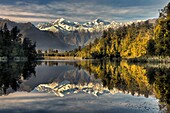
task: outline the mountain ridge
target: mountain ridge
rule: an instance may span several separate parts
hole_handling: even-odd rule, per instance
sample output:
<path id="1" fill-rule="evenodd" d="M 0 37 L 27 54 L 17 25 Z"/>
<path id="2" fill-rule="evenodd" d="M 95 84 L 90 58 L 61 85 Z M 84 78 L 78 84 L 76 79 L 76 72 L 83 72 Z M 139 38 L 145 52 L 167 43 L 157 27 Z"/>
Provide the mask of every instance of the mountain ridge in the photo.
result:
<path id="1" fill-rule="evenodd" d="M 101 28 L 106 29 L 110 27 L 115 28 L 125 25 L 128 25 L 134 23 L 130 21 L 131 22 L 119 22 L 113 21 L 111 22 L 105 21 L 99 18 L 96 19 L 88 22 L 82 23 L 82 24 L 78 22 L 74 22 L 68 21 L 63 18 L 59 18 L 61 19 L 56 19 L 54 22 L 40 23 L 35 27 L 39 28 L 41 30 L 50 30 L 50 27 L 55 26 L 57 27 L 58 26 L 68 31 L 80 30 L 82 29 L 86 30 L 93 31 L 94 29 L 99 31 Z M 137 20 L 139 21 L 135 21 L 137 22 L 141 22 L 143 20 Z M 100 29 L 95 29 L 97 27 Z"/>
<path id="2" fill-rule="evenodd" d="M 9 29 L 12 29 L 12 27 L 17 26 L 20 30 L 24 37 L 27 37 L 31 39 L 32 41 L 37 42 L 37 48 L 40 49 L 44 50 L 51 49 L 57 49 L 60 51 L 62 51 L 71 50 L 80 46 L 82 47 L 89 44 L 90 43 L 94 42 L 95 39 L 101 37 L 104 30 L 106 30 L 109 28 L 117 29 L 118 28 L 122 26 L 126 26 L 131 24 L 134 22 L 123 22 L 125 23 L 113 21 L 111 22 L 105 21 L 99 18 L 91 21 L 92 22 L 87 22 L 83 23 L 75 22 L 68 21 L 63 18 L 57 19 L 53 22 L 40 23 L 36 26 L 31 23 L 32 22 L 23 23 L 19 23 L 12 21 L 8 19 L 1 19 L 0 17 L 0 26 L 2 28 L 6 22 L 7 24 Z M 137 21 L 134 23 L 140 22 L 144 22 L 140 20 L 141 21 Z M 154 22 L 152 19 L 149 21 Z"/>
<path id="3" fill-rule="evenodd" d="M 134 22 L 127 22 L 123 23 L 114 21 L 110 22 L 106 21 L 103 20 L 98 18 L 99 19 L 92 20 L 91 22 L 87 22 L 83 23 L 82 24 L 78 22 L 74 22 L 68 21 L 63 18 L 61 18 L 54 21 L 55 22 L 43 23 L 39 23 L 36 27 L 41 30 L 44 31 L 48 31 L 53 32 L 55 36 L 59 37 L 63 42 L 67 42 L 67 44 L 78 47 L 78 46 L 82 46 L 82 47 L 90 43 L 91 42 L 93 42 L 96 38 L 100 38 L 102 35 L 103 31 L 108 29 L 109 28 L 117 29 L 118 28 L 125 25 L 126 26 L 131 24 Z"/>

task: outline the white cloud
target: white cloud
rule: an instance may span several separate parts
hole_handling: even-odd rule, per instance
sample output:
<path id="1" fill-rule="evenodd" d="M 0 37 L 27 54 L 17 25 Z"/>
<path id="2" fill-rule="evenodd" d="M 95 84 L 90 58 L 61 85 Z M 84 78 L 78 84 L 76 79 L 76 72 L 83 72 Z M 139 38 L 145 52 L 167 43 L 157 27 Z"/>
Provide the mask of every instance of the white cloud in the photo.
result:
<path id="1" fill-rule="evenodd" d="M 29 21 L 34 22 L 42 22 L 53 21 L 58 18 L 65 18 L 71 21 L 80 21 L 78 22 L 90 21 L 99 17 L 103 19 L 111 21 L 111 20 L 118 19 L 123 19 L 120 21 L 132 19 L 130 20 L 137 19 L 144 19 L 148 18 L 157 17 L 158 13 L 157 9 L 162 8 L 162 6 L 161 5 L 157 6 L 153 6 L 125 7 L 117 7 L 99 4 L 96 4 L 92 2 L 80 2 L 74 3 L 76 2 L 71 3 L 63 2 L 52 2 L 45 5 L 46 4 L 36 4 L 24 2 L 16 2 L 16 5 L 0 5 L 0 11 L 1 9 L 0 17 L 3 18 L 7 18 L 16 21 L 21 22 L 25 22 Z"/>
<path id="2" fill-rule="evenodd" d="M 29 18 L 19 17 L 5 16 L 0 16 L 0 18 L 6 19 L 10 19 L 9 20 L 23 23 L 30 22 L 49 22 L 50 20 L 50 22 L 54 21 L 54 19 L 50 19 L 40 18 L 35 18 L 29 17 L 31 18 L 27 17 Z"/>

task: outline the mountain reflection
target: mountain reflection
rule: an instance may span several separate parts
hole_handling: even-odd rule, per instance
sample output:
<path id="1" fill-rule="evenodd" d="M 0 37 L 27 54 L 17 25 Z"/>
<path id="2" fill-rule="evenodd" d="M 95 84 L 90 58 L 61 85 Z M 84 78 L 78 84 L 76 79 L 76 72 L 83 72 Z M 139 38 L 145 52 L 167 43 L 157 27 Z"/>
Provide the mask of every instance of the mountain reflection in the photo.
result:
<path id="1" fill-rule="evenodd" d="M 96 78 L 100 78 L 102 81 L 103 85 L 109 88 L 110 89 L 116 88 L 124 92 L 128 92 L 132 94 L 133 95 L 137 94 L 138 95 L 143 95 L 146 97 L 147 97 L 152 94 L 152 89 L 149 83 L 148 84 L 148 79 L 146 75 L 146 70 L 144 67 L 135 65 L 129 65 L 125 62 L 110 62 L 102 61 L 98 64 L 94 63 L 87 64 L 83 64 L 85 65 L 81 66 L 85 68 L 96 76 Z"/>
<path id="2" fill-rule="evenodd" d="M 38 86 L 42 84 L 46 84 L 46 86 L 51 83 L 56 84 L 63 82 L 65 80 L 69 81 L 71 85 L 84 86 L 89 84 L 93 84 L 92 86 L 96 88 L 95 84 L 101 87 L 106 88 L 111 91 L 116 89 L 116 91 L 122 92 L 126 94 L 149 97 L 150 96 L 154 96 L 160 100 L 161 105 L 170 104 L 170 68 L 151 67 L 149 66 L 141 65 L 129 64 L 125 61 L 120 62 L 104 61 L 100 61 L 87 60 L 83 61 L 50 61 L 35 62 L 29 63 L 31 62 L 21 63 L 0 63 L 0 84 L 1 92 L 0 90 L 1 95 L 8 94 L 15 91 L 19 90 L 24 91 L 31 91 Z"/>

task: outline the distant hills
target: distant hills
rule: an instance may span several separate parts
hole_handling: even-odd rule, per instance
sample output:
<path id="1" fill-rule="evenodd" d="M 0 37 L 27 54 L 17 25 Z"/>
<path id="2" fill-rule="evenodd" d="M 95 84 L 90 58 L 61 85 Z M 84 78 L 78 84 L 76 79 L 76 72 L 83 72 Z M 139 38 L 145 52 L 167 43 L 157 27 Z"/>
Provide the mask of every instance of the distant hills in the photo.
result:
<path id="1" fill-rule="evenodd" d="M 70 50 L 75 48 L 79 46 L 84 46 L 92 42 L 97 38 L 101 37 L 103 30 L 107 30 L 108 28 L 112 28 L 116 29 L 120 27 L 125 25 L 126 26 L 131 24 L 134 22 L 128 22 L 124 23 L 112 21 L 113 22 L 108 22 L 101 19 L 97 19 L 90 22 L 83 23 L 73 22 L 68 21 L 62 18 L 60 19 L 55 20 L 57 21 L 46 23 L 40 23 L 36 26 L 29 22 L 27 23 L 17 23 L 13 21 L 11 21 L 7 19 L 0 19 L 0 27 L 2 27 L 6 22 L 7 24 L 9 29 L 10 29 L 15 26 L 17 26 L 21 31 L 24 37 L 28 37 L 32 40 L 37 42 L 37 48 L 40 49 L 44 50 L 49 49 L 57 49 L 61 51 Z M 135 21 L 138 22 L 142 22 L 140 21 Z"/>

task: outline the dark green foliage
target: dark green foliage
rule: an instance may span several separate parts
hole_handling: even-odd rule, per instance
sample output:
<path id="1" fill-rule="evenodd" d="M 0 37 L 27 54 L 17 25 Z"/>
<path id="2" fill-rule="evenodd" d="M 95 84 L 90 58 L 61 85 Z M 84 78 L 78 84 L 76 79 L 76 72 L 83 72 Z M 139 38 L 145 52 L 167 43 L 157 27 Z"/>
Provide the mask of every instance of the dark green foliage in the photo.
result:
<path id="1" fill-rule="evenodd" d="M 154 40 L 152 39 L 150 40 L 149 41 L 147 47 L 147 54 L 153 56 L 155 55 L 155 46 L 156 44 Z"/>
<path id="2" fill-rule="evenodd" d="M 156 97 L 160 99 L 161 102 L 165 102 L 169 104 L 170 104 L 170 83 L 169 85 L 170 81 L 170 69 L 168 68 L 149 68 L 147 71 L 147 76 L 149 79 L 150 84 L 153 84 L 156 92 Z"/>
<path id="3" fill-rule="evenodd" d="M 35 46 L 36 48 L 36 43 L 32 44 L 31 40 L 27 39 L 29 38 L 24 38 L 22 46 L 23 46 L 24 54 L 24 55 L 28 57 L 28 59 L 31 59 L 32 60 L 36 58 L 36 53 Z"/>
<path id="4" fill-rule="evenodd" d="M 11 62 L 6 63 L 2 62 L 0 64 L 0 87 L 3 91 L 2 90 L 3 94 L 7 94 L 11 92 L 8 91 L 7 93 L 7 89 L 11 87 L 14 91 L 18 91 L 17 90 L 20 86 L 21 83 L 23 79 L 25 80 L 29 78 L 29 77 L 33 75 L 35 76 L 35 68 L 36 64 L 32 62 L 21 62 L 17 63 Z M 2 93 L 0 94 L 1 96 L 2 94 Z M 22 80 L 20 79 L 23 78 Z"/>
<path id="5" fill-rule="evenodd" d="M 8 30 L 7 25 L 6 23 L 1 31 L 0 29 L 0 57 L 7 57 L 8 60 L 13 60 L 15 56 L 16 57 L 25 57 L 29 59 L 27 60 L 32 60 L 36 58 L 36 53 L 35 46 L 36 48 L 36 43 L 32 44 L 32 42 L 27 38 L 22 38 L 22 34 L 19 34 L 20 30 L 19 31 L 17 27 L 12 28 L 12 30 L 10 31 Z"/>
<path id="6" fill-rule="evenodd" d="M 150 40 L 148 44 L 148 49 L 147 51 L 148 55 L 163 56 L 170 56 L 170 2 L 165 8 L 161 10 L 160 14 L 160 18 L 157 20 L 157 24 L 155 28 L 155 38 L 154 40 Z"/>
<path id="7" fill-rule="evenodd" d="M 102 38 L 106 38 L 107 36 L 107 31 L 105 29 L 103 32 Z"/>
<path id="8" fill-rule="evenodd" d="M 170 13 L 170 1 L 167 6 L 163 7 L 165 8 L 160 10 L 160 13 L 159 17 L 165 17 L 169 15 Z"/>
<path id="9" fill-rule="evenodd" d="M 17 27 L 16 25 L 11 31 L 11 39 L 14 41 L 18 41 L 19 39 L 20 38 L 16 35 L 18 35 L 20 31 Z"/>
<path id="10" fill-rule="evenodd" d="M 161 24 L 157 26 L 160 27 L 160 31 L 159 29 L 155 42 L 156 42 L 156 49 L 155 54 L 159 55 L 160 56 L 169 56 L 170 54 L 170 50 L 169 52 L 170 46 L 170 31 L 168 30 L 167 21 L 163 21 L 158 24 Z"/>

